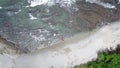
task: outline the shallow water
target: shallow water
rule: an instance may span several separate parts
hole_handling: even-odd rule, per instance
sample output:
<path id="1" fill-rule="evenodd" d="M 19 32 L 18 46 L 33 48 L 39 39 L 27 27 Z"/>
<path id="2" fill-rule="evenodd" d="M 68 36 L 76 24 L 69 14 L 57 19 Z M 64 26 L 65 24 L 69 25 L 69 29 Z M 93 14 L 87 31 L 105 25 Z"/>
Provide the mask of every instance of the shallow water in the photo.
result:
<path id="1" fill-rule="evenodd" d="M 70 58 L 69 56 L 68 58 L 69 54 L 70 53 L 71 53 L 74 47 L 73 48 L 74 44 L 76 46 L 77 44 L 76 43 L 80 44 L 79 43 L 79 42 L 88 37 L 96 31 L 95 29 L 94 31 L 90 32 L 84 32 L 76 35 L 76 36 L 66 39 L 65 40 L 60 42 L 56 44 L 51 46 L 52 47 L 49 47 L 42 49 L 36 51 L 32 53 L 26 55 L 26 54 L 19 56 L 17 60 L 16 61 L 17 65 L 15 65 L 15 68 L 45 68 L 54 67 L 55 64 L 55 68 L 58 68 L 62 66 L 66 68 L 67 67 L 62 64 L 67 64 L 68 66 Z M 84 48 L 84 46 L 79 46 L 82 48 Z M 21 65 L 21 60 L 24 60 L 22 63 Z M 72 50 L 71 48 L 72 47 Z M 32 64 L 34 65 L 31 65 Z"/>
<path id="2" fill-rule="evenodd" d="M 17 68 L 69 68 L 75 66 L 73 65 L 77 65 L 88 62 L 88 61 L 92 61 L 92 60 L 97 58 L 97 54 L 99 50 L 100 51 L 107 49 L 110 49 L 111 46 L 114 50 L 116 47 L 118 43 L 119 45 L 120 39 L 120 22 L 116 22 L 116 23 L 105 26 L 104 26 L 96 31 L 80 34 L 79 34 L 72 38 L 65 40 L 60 43 L 59 43 L 54 46 L 50 47 L 40 50 L 37 51 L 32 53 L 26 54 L 21 54 L 16 56 L 12 55 L 5 55 L 7 54 L 0 55 L 0 59 L 3 59 L 1 60 L 0 61 L 0 66 L 3 68 L 12 68 L 10 67 Z M 8 60 L 9 61 L 4 61 L 4 60 Z M 3 64 L 6 63 L 6 65 Z"/>

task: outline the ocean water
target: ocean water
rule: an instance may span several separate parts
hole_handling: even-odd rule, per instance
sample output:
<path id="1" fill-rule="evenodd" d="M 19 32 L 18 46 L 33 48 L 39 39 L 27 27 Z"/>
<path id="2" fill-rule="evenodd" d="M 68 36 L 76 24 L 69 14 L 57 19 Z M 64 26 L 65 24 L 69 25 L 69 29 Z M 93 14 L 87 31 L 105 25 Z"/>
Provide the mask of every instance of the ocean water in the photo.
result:
<path id="1" fill-rule="evenodd" d="M 95 27 L 86 20 L 78 17 L 75 13 L 77 10 L 75 5 L 72 4 L 75 4 L 73 0 L 58 0 L 58 2 L 55 0 L 51 1 L 37 0 L 31 0 L 30 4 L 27 0 L 13 1 L 12 3 L 8 0 L 9 1 L 0 0 L 1 2 L 5 2 L 3 3 L 5 4 L 1 3 L 0 4 L 1 8 L 2 7 L 0 10 L 0 36 L 5 39 L 9 42 L 10 42 L 16 45 L 14 46 L 16 47 L 22 51 L 27 52 L 32 52 L 38 49 L 41 49 L 49 46 L 55 44 L 55 43 L 60 41 L 66 38 L 72 37 L 73 36 L 78 33 L 86 31 L 93 30 L 91 29 Z M 54 5 L 48 6 L 46 3 L 50 4 L 48 3 L 54 2 Z M 29 5 L 31 5 L 35 2 L 35 3 L 39 3 L 32 7 Z M 40 4 L 41 3 L 43 4 Z"/>
<path id="2" fill-rule="evenodd" d="M 0 55 L 0 68 L 70 68 L 83 63 L 87 63 L 89 61 L 95 60 L 97 57 L 98 52 L 101 51 L 108 49 L 115 49 L 118 44 L 119 44 L 120 40 L 120 21 L 110 24 L 100 27 L 102 28 L 95 29 L 90 31 L 85 29 L 89 29 L 89 23 L 81 19 L 80 18 L 80 22 L 73 17 L 75 16 L 69 15 L 70 11 L 69 12 L 70 6 L 76 1 L 72 0 L 63 0 L 59 2 L 59 6 L 57 2 L 61 0 L 56 0 L 56 2 L 54 2 L 55 0 L 48 2 L 51 0 L 30 0 L 32 1 L 22 0 L 18 1 L 16 0 L 12 2 L 3 0 L 0 0 L 0 35 L 4 38 L 11 42 L 18 44 L 21 44 L 17 47 L 22 50 L 31 50 L 31 52 L 26 54 L 22 53 L 16 53 L 13 49 L 9 49 L 8 45 L 1 43 L 0 44 L 0 50 L 4 51 Z M 114 5 L 107 4 L 98 2 L 99 1 L 94 0 L 90 0 L 88 1 L 92 3 L 92 2 L 97 3 L 105 7 L 110 8 L 115 8 Z M 52 43 L 51 42 L 56 43 L 51 46 L 47 45 Z M 82 28 L 82 32 L 81 33 L 80 28 Z M 42 45 L 44 41 L 45 45 Z M 57 3 L 56 5 L 53 4 Z M 67 8 L 66 10 L 64 9 Z M 45 42 L 47 41 L 48 43 Z M 56 41 L 61 41 L 59 42 Z"/>

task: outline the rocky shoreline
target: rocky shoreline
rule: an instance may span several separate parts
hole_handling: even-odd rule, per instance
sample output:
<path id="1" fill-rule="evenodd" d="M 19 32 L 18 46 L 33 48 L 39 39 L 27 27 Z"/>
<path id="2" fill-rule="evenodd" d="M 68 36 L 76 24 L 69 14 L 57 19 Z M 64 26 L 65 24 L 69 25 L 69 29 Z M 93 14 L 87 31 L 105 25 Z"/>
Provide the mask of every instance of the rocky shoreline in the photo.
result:
<path id="1" fill-rule="evenodd" d="M 102 25 L 116 21 L 120 19 L 120 8 L 118 8 L 119 4 L 115 6 L 117 7 L 115 8 L 106 8 L 103 6 L 93 3 L 86 2 L 82 1 L 75 2 L 77 3 L 79 9 L 76 13 L 76 16 L 77 14 L 79 18 L 83 18 L 85 20 L 89 22 L 89 23 L 92 27 L 96 27 L 97 25 L 101 25 L 102 23 Z M 107 0 L 103 0 L 105 1 Z"/>
<path id="2" fill-rule="evenodd" d="M 101 5 L 94 3 L 87 2 L 84 0 L 80 0 L 82 1 L 76 1 L 76 3 L 72 6 L 71 7 L 73 8 L 67 7 L 60 7 L 59 5 L 55 5 L 51 7 L 50 7 L 43 5 L 32 7 L 26 7 L 22 5 L 25 4 L 21 2 L 20 5 L 18 1 L 18 3 L 10 6 L 4 7 L 1 9 L 0 10 L 0 28 L 1 26 L 0 32 L 0 36 L 5 39 L 3 40 L 6 41 L 12 44 L 12 46 L 22 51 L 26 52 L 30 52 L 34 51 L 39 48 L 40 49 L 47 47 L 54 44 L 54 43 L 59 41 L 64 40 L 64 39 L 79 33 L 81 32 L 90 31 L 94 29 L 110 23 L 111 23 L 120 19 L 120 9 L 119 5 L 120 5 L 118 0 L 101 0 L 101 2 L 111 4 L 115 6 L 115 8 L 107 8 Z M 30 18 L 31 16 L 32 18 L 32 19 Z M 18 6 L 15 6 L 16 5 Z M 19 7 L 20 6 L 22 7 Z"/>

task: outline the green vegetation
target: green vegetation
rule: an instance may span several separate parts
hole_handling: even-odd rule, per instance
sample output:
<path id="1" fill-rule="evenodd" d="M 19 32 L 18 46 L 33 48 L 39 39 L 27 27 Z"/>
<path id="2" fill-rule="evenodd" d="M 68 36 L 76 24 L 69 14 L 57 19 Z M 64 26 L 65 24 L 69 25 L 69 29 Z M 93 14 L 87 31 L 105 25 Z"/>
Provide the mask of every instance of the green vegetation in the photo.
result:
<path id="1" fill-rule="evenodd" d="M 120 68 L 120 46 L 118 46 L 116 50 L 112 51 L 106 51 L 104 52 L 99 54 L 97 59 L 95 61 L 89 62 L 86 64 L 82 64 L 78 66 L 73 67 L 76 68 Z"/>

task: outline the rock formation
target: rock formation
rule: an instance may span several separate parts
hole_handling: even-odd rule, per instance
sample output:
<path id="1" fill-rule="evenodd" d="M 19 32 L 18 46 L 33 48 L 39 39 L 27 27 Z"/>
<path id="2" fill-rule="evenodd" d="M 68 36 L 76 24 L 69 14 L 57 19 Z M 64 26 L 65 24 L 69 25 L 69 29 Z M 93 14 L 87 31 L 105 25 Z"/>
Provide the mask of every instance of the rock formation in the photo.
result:
<path id="1" fill-rule="evenodd" d="M 16 47 L 22 51 L 27 52 L 31 52 L 37 49 L 41 49 L 47 47 L 65 39 L 66 38 L 68 38 L 82 31 L 88 31 L 96 28 L 99 26 L 101 26 L 111 22 L 119 20 L 120 16 L 120 9 L 119 5 L 118 0 L 101 0 L 101 2 L 106 3 L 114 4 L 115 8 L 105 8 L 104 6 L 94 3 L 87 2 L 84 0 L 77 1 L 73 4 L 68 7 L 69 6 L 61 6 L 58 4 L 57 4 L 50 6 L 45 5 L 40 5 L 32 7 L 28 6 L 30 5 L 26 0 L 22 1 L 24 0 L 20 1 L 12 2 L 15 3 L 11 5 L 11 3 L 6 5 L 6 3 L 10 3 L 6 1 L 5 0 L 5 4 L 4 4 L 0 3 L 0 5 L 2 8 L 0 10 L 0 36 L 6 40 L 7 41 L 13 43 L 15 47 Z"/>

